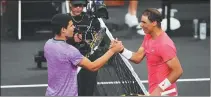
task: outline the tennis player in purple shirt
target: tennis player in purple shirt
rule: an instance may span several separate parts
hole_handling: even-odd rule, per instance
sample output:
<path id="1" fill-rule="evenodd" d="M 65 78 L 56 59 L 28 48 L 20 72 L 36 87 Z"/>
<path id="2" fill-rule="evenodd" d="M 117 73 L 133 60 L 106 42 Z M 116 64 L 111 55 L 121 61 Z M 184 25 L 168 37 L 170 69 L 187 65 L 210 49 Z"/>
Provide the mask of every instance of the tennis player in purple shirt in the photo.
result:
<path id="1" fill-rule="evenodd" d="M 87 69 L 91 71 L 96 71 L 104 65 L 113 55 L 114 54 L 119 52 L 123 50 L 123 46 L 121 42 L 118 42 L 118 40 L 115 40 L 111 41 L 111 44 L 109 50 L 102 56 L 93 62 L 92 62 L 81 54 L 78 49 L 71 45 L 66 43 L 67 38 L 73 38 L 74 30 L 74 26 L 70 16 L 66 14 L 56 14 L 52 19 L 53 31 L 55 35 L 52 39 L 50 39 L 45 43 L 44 50 L 44 55 L 47 61 L 48 71 L 48 86 L 46 92 L 46 96 L 78 96 L 77 77 L 77 70 L 78 66 L 80 66 Z M 76 37 L 75 40 L 77 40 Z"/>

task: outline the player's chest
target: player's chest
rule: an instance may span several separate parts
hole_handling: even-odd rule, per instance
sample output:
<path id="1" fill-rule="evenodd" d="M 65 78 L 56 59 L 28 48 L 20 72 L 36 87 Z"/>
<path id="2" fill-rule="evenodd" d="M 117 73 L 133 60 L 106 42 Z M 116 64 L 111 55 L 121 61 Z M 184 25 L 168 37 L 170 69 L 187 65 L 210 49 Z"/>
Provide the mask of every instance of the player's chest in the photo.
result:
<path id="1" fill-rule="evenodd" d="M 154 41 L 146 41 L 144 46 L 145 50 L 146 57 L 148 61 L 153 62 L 157 62 L 161 61 L 161 59 L 159 49 L 159 45 Z"/>
<path id="2" fill-rule="evenodd" d="M 158 52 L 158 48 L 156 42 L 154 41 L 146 41 L 144 44 L 145 53 L 148 54 L 156 54 Z"/>

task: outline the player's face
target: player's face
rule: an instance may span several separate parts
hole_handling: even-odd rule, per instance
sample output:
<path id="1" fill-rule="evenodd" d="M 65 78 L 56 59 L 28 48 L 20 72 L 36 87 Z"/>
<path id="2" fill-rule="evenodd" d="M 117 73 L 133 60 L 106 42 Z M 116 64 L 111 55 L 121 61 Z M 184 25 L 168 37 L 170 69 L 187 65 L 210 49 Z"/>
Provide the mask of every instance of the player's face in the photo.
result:
<path id="1" fill-rule="evenodd" d="M 64 35 L 67 37 L 73 37 L 74 32 L 74 28 L 75 28 L 72 21 L 69 21 L 67 28 L 68 29 L 63 28 Z"/>
<path id="2" fill-rule="evenodd" d="M 76 15 L 76 16 L 81 14 L 83 10 L 83 5 L 81 4 L 76 4 L 71 6 L 73 7 L 71 9 L 73 14 Z"/>
<path id="3" fill-rule="evenodd" d="M 154 25 L 154 23 L 149 20 L 148 17 L 149 16 L 146 16 L 142 15 L 141 20 L 141 25 L 140 25 L 142 28 L 145 34 L 149 34 L 153 31 Z"/>

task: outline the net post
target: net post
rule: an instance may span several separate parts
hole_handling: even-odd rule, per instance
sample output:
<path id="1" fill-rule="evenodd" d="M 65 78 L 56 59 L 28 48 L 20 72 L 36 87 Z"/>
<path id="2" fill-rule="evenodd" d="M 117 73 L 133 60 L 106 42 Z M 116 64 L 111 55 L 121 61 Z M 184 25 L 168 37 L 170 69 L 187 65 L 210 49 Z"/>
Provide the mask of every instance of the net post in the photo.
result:
<path id="1" fill-rule="evenodd" d="M 21 40 L 21 0 L 19 0 L 18 3 L 18 40 Z"/>

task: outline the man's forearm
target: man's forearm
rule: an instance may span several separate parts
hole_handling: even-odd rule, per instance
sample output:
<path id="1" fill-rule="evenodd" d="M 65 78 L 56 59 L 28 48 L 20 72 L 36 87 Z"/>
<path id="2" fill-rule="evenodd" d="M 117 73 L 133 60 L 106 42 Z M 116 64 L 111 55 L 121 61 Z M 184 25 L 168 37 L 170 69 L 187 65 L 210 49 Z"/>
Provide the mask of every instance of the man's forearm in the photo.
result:
<path id="1" fill-rule="evenodd" d="M 174 83 L 180 78 L 181 74 L 182 76 L 183 70 L 177 57 L 173 58 L 171 60 L 167 61 L 168 67 L 170 68 L 170 72 L 167 77 L 168 78 L 166 78 L 158 85 L 164 90 L 170 86 L 172 86 L 170 85 Z"/>
<path id="2" fill-rule="evenodd" d="M 150 95 L 151 96 L 162 96 L 164 94 L 164 90 L 165 92 L 167 88 L 171 86 L 171 85 L 177 81 L 182 74 L 182 70 L 172 70 L 170 74 L 169 74 L 167 78 L 166 78 L 159 84 L 157 88 L 156 87 Z M 175 90 L 170 91 L 173 92 L 177 90 Z"/>
<path id="3" fill-rule="evenodd" d="M 172 70 L 168 76 L 168 77 L 163 80 L 159 85 L 159 86 L 163 91 L 174 83 L 179 79 L 183 72 L 183 71 L 179 69 L 175 70 L 177 69 L 173 70 Z"/>
<path id="4" fill-rule="evenodd" d="M 125 48 L 121 54 L 129 60 L 137 64 L 141 62 L 143 59 L 145 55 L 144 52 L 133 52 Z"/>
<path id="5" fill-rule="evenodd" d="M 92 61 L 93 65 L 94 71 L 98 70 L 100 68 L 115 54 L 113 51 L 109 50 L 104 54 L 104 55 L 97 59 L 93 62 Z"/>
<path id="6" fill-rule="evenodd" d="M 135 63 L 138 64 L 142 61 L 145 55 L 141 53 L 135 52 L 133 52 L 132 57 L 129 59 L 130 61 Z"/>
<path id="7" fill-rule="evenodd" d="M 167 76 L 169 77 L 167 77 L 170 82 L 170 83 L 174 83 L 179 79 L 182 74 L 182 70 L 172 70 L 170 74 Z"/>

